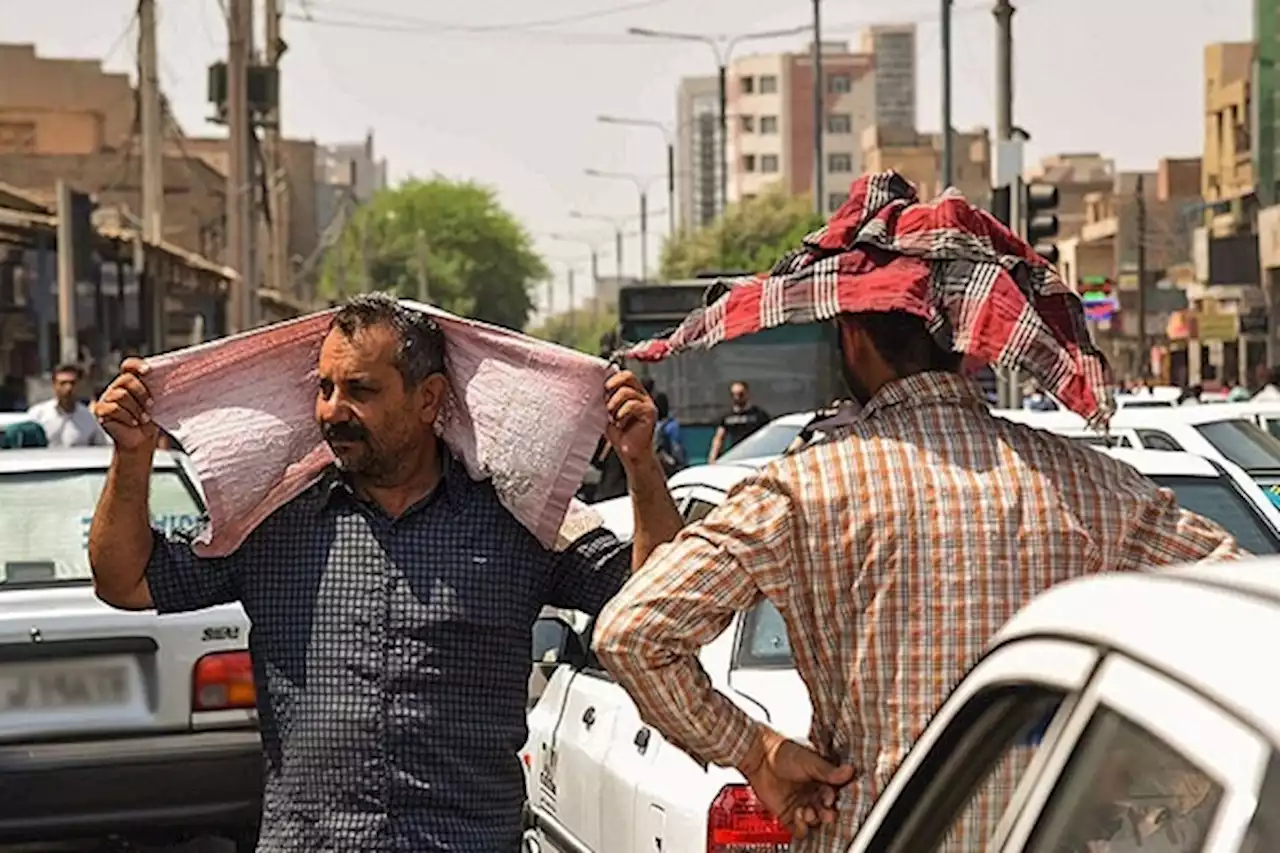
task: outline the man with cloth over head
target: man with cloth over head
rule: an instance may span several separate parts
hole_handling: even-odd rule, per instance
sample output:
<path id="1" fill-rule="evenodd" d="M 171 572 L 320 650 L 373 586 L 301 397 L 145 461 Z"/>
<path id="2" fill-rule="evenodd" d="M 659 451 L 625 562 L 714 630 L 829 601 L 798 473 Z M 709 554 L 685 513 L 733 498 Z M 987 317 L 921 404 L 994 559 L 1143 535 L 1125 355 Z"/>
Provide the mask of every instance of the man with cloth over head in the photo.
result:
<path id="1" fill-rule="evenodd" d="M 780 459 L 735 489 L 718 509 L 659 549 L 604 611 L 595 632 L 597 655 L 635 699 L 645 720 L 700 761 L 739 768 L 763 803 L 789 826 L 805 851 L 843 851 L 913 743 L 999 627 L 1034 596 L 1057 582 L 1093 573 L 1235 557 L 1241 553 L 1232 537 L 1216 524 L 1179 508 L 1174 497 L 1121 462 L 1057 436 L 997 418 L 961 370 L 963 358 L 1023 369 L 1068 407 L 1094 422 L 1109 416 L 1108 369 L 1088 337 L 1079 301 L 1041 258 L 994 219 L 953 194 L 922 205 L 910 184 L 893 172 L 864 176 L 829 224 L 776 266 L 770 276 L 736 285 L 718 305 L 691 315 L 670 338 L 644 343 L 629 355 L 654 360 L 782 323 L 835 321 L 846 381 L 862 412 L 827 442 Z M 796 664 L 812 699 L 811 747 L 789 740 L 748 715 L 711 685 L 694 655 L 728 625 L 734 613 L 754 606 L 767 597 L 784 616 Z M 983 850 L 1017 777 L 1010 763 L 983 789 L 991 793 L 957 820 L 944 850 Z"/>
<path id="2" fill-rule="evenodd" d="M 600 528 L 586 532 L 563 552 L 551 553 L 500 503 L 491 482 L 474 482 L 433 429 L 447 391 L 443 335 L 435 320 L 384 295 L 359 296 L 336 312 L 318 357 L 315 416 L 337 460 L 318 483 L 272 515 L 229 557 L 201 560 L 187 542 L 167 539 L 149 526 L 148 484 L 157 437 L 144 362 L 128 359 L 95 410 L 115 442 L 114 456 L 90 532 L 89 556 L 99 597 L 118 608 L 183 612 L 239 600 L 252 621 L 251 646 L 266 763 L 266 784 L 259 849 L 263 853 L 489 851 L 518 850 L 525 779 L 516 753 L 526 738 L 525 714 L 532 624 L 544 604 L 596 614 L 657 544 L 671 539 L 681 523 L 653 449 L 655 405 L 632 373 L 618 372 L 607 380 L 608 439 L 625 466 L 637 522 L 633 547 Z"/>

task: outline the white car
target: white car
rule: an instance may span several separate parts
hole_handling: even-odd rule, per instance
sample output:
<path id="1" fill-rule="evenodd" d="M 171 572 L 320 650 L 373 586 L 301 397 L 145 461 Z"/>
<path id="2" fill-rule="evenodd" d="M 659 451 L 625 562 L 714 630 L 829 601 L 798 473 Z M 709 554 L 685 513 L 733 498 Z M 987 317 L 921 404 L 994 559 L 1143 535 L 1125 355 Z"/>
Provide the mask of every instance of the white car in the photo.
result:
<path id="1" fill-rule="evenodd" d="M 705 771 L 641 720 L 636 706 L 589 652 L 590 625 L 579 634 L 577 625 L 551 621 L 539 624 L 541 640 L 538 661 L 557 664 L 542 698 L 529 714 L 529 737 L 521 756 L 527 769 L 526 853 L 574 853 L 609 850 L 674 851 L 785 849 L 786 835 L 755 811 L 749 790 L 738 772 L 712 766 Z M 807 738 L 811 715 L 808 693 L 795 667 L 782 615 L 767 599 L 746 613 L 736 615 L 727 630 L 700 651 L 699 659 L 715 686 L 752 715 L 792 738 Z M 1280 517 L 1248 479 L 1188 453 L 1106 451 L 1174 490 L 1183 504 L 1223 524 L 1254 554 L 1280 554 Z M 724 499 L 728 491 L 770 460 L 748 460 L 737 464 L 700 466 L 680 472 L 669 481 L 686 522 L 702 518 Z M 603 510 L 619 537 L 629 538 L 633 528 L 626 498 L 610 502 Z M 718 828 L 741 818 L 744 827 L 737 846 L 710 844 Z"/>
<path id="2" fill-rule="evenodd" d="M 0 451 L 0 730 L 0 775 L 5 793 L 0 815 L 0 843 L 110 834 L 165 838 L 203 832 L 230 836 L 242 850 L 252 850 L 261 805 L 262 762 L 245 612 L 235 604 L 177 616 L 116 610 L 95 598 L 86 550 L 89 525 L 112 455 L 107 448 L 45 449 Z M 151 484 L 151 520 L 161 528 L 191 528 L 204 512 L 200 492 L 178 456 L 157 452 Z"/>
<path id="3" fill-rule="evenodd" d="M 1105 434 L 1087 427 L 1083 419 L 1069 411 L 1031 412 L 1016 410 L 1002 410 L 994 413 L 1009 420 L 1042 428 L 1096 446 L 1143 448 L 1158 450 L 1182 450 L 1220 461 L 1232 463 L 1242 469 L 1267 492 L 1270 500 L 1280 505 L 1280 440 L 1258 424 L 1260 408 L 1253 403 L 1221 403 L 1159 408 L 1129 408 L 1116 411 Z"/>

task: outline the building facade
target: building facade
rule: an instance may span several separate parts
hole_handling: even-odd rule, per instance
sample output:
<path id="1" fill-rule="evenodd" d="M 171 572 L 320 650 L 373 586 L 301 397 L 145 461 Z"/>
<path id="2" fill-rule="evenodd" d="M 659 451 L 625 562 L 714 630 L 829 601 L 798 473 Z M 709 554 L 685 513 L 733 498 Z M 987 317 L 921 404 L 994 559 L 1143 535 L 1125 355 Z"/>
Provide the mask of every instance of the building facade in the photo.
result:
<path id="1" fill-rule="evenodd" d="M 917 112 L 916 71 L 916 28 L 914 24 L 874 26 L 863 32 L 859 52 L 874 57 L 875 72 L 874 121 L 877 125 L 915 129 Z"/>
<path id="2" fill-rule="evenodd" d="M 865 171 L 896 170 L 912 182 L 923 199 L 932 199 L 941 193 L 941 134 L 924 133 L 899 125 L 876 126 L 865 129 L 861 139 L 863 166 Z M 984 208 L 989 206 L 991 171 L 991 145 L 988 131 L 983 128 L 969 132 L 953 131 L 953 183 L 971 203 Z"/>
<path id="3" fill-rule="evenodd" d="M 676 174 L 677 222 L 681 230 L 693 230 L 708 225 L 716 220 L 720 214 L 719 181 L 721 167 L 718 124 L 719 108 L 719 85 L 717 77 L 688 77 L 681 80 L 677 94 Z"/>

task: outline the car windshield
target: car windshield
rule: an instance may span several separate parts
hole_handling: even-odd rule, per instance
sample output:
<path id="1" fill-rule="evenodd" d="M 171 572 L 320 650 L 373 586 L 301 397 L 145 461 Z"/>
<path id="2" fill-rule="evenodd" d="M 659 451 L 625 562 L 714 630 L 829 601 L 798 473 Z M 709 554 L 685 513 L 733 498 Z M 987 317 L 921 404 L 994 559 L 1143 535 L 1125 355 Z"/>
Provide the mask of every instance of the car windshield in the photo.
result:
<path id="1" fill-rule="evenodd" d="M 1200 424 L 1196 428 L 1202 436 L 1231 462 L 1247 471 L 1270 470 L 1280 470 L 1280 440 L 1248 420 L 1234 419 Z"/>
<path id="2" fill-rule="evenodd" d="M 1183 508 L 1216 522 L 1229 532 L 1243 549 L 1255 555 L 1280 553 L 1280 541 L 1259 512 L 1235 486 L 1232 480 L 1225 477 L 1212 478 L 1198 477 L 1153 476 L 1155 482 L 1172 490 Z"/>
<path id="3" fill-rule="evenodd" d="M 4 507 L 4 521 L 0 528 L 0 587 L 39 586 L 67 583 L 86 583 L 91 579 L 87 553 L 88 534 L 93 512 L 105 482 L 106 469 L 91 469 L 0 473 L 0 507 Z M 155 469 L 151 476 L 150 503 L 152 523 L 163 532 L 195 530 L 202 518 L 202 507 L 187 481 L 177 469 Z"/>
<path id="4" fill-rule="evenodd" d="M 765 425 L 721 455 L 716 462 L 729 462 L 779 456 L 783 455 L 802 430 L 804 425 L 800 423 L 779 423 L 775 421 Z"/>

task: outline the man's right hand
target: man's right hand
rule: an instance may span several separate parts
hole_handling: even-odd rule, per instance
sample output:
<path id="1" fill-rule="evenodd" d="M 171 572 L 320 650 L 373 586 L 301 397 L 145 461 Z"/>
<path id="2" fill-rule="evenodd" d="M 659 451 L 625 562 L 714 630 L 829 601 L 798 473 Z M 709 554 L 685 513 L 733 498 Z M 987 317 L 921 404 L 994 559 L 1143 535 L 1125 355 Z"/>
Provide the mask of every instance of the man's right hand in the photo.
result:
<path id="1" fill-rule="evenodd" d="M 124 451 L 154 450 L 158 441 L 159 430 L 149 414 L 153 401 L 142 379 L 149 369 L 142 359 L 128 358 L 121 365 L 121 373 L 106 389 L 94 407 L 94 413 L 119 450 Z"/>

